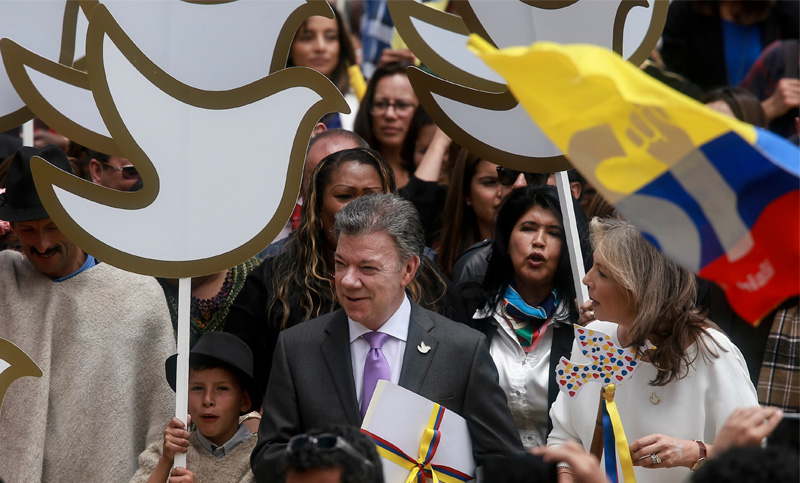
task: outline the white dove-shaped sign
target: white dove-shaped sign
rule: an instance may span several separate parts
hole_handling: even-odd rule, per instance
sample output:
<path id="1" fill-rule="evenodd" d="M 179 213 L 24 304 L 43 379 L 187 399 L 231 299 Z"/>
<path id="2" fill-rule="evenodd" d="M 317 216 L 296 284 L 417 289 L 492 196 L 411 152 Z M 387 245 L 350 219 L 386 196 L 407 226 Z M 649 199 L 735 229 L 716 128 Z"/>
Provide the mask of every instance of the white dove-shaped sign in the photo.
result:
<path id="1" fill-rule="evenodd" d="M 0 3 L 0 37 L 9 38 L 53 63 L 59 63 L 71 66 L 73 62 L 79 6 L 77 2 L 66 0 L 43 0 L 37 1 L 7 0 Z M 0 132 L 19 126 L 33 117 L 33 113 L 12 86 L 11 80 L 6 72 L 0 68 Z"/>
<path id="2" fill-rule="evenodd" d="M 89 23 L 86 39 L 86 73 L 60 66 L 4 39 L 1 45 L 5 66 L 17 91 L 38 115 L 59 131 L 95 149 L 128 158 L 141 174 L 144 188 L 136 193 L 120 192 L 92 184 L 65 173 L 36 158 L 31 167 L 39 194 L 49 214 L 68 237 L 99 259 L 129 271 L 164 277 L 190 277 L 221 271 L 254 255 L 275 237 L 291 214 L 299 188 L 307 143 L 316 121 L 328 112 L 349 110 L 341 94 L 323 74 L 304 68 L 283 69 L 295 30 L 307 15 L 333 15 L 327 2 L 290 0 L 263 2 L 243 0 L 205 4 L 189 2 L 82 2 Z"/>
<path id="3" fill-rule="evenodd" d="M 466 48 L 469 33 L 477 33 L 497 47 L 526 46 L 538 40 L 547 40 L 562 43 L 591 43 L 613 49 L 635 63 L 641 63 L 655 46 L 664 24 L 668 0 L 653 0 L 638 2 L 618 0 L 557 0 L 461 1 L 452 3 L 460 16 L 442 12 L 411 0 L 390 0 L 389 5 L 397 30 L 412 51 L 436 76 L 415 68 L 408 69 L 409 78 L 421 103 L 437 124 L 454 140 L 479 156 L 505 166 L 531 172 L 548 172 L 565 170 L 571 167 L 563 154 L 544 134 L 511 94 L 503 78 L 491 70 Z"/>

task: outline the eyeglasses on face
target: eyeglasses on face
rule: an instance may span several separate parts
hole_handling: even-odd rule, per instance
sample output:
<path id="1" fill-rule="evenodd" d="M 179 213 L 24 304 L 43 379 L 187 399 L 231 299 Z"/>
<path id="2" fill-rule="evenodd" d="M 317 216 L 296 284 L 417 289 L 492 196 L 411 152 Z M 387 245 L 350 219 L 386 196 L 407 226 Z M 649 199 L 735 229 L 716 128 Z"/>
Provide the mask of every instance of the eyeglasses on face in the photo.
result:
<path id="1" fill-rule="evenodd" d="M 532 173 L 519 171 L 504 167 L 497 166 L 498 179 L 501 184 L 505 186 L 512 186 L 516 181 L 520 174 L 523 174 L 529 186 L 545 184 L 548 178 L 551 173 Z"/>
<path id="2" fill-rule="evenodd" d="M 416 109 L 417 104 L 401 101 L 390 102 L 385 100 L 375 100 L 372 105 L 371 112 L 374 115 L 382 115 L 386 113 L 390 107 L 393 107 L 398 115 L 407 115 L 411 113 Z"/>
<path id="3" fill-rule="evenodd" d="M 349 444 L 345 439 L 340 436 L 328 433 L 316 435 L 299 434 L 293 437 L 289 440 L 287 447 L 287 452 L 293 452 L 301 450 L 308 447 L 312 447 L 322 451 L 332 451 L 338 449 L 342 450 L 349 455 L 367 466 L 372 466 L 372 462 L 370 461 L 358 451 Z"/>
<path id="4" fill-rule="evenodd" d="M 126 165 L 121 167 L 110 164 L 107 162 L 103 162 L 104 166 L 111 168 L 121 173 L 124 179 L 138 179 L 140 176 L 138 172 L 137 168 L 132 165 Z"/>

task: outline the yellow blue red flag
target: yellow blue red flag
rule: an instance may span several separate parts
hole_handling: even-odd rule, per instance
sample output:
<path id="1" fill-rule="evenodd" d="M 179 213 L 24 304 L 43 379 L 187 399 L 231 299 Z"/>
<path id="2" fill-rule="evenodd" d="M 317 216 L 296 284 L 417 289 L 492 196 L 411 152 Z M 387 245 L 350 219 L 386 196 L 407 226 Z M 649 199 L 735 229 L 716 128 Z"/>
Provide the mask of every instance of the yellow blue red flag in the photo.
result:
<path id="1" fill-rule="evenodd" d="M 714 281 L 725 290 L 731 307 L 742 317 L 755 324 L 782 301 L 800 293 L 800 152 L 796 146 L 768 132 L 718 113 L 660 83 L 610 50 L 591 45 L 560 45 L 547 42 L 499 50 L 473 34 L 469 45 L 488 65 L 505 77 L 511 90 L 533 120 L 593 186 L 666 255 L 702 277 Z"/>

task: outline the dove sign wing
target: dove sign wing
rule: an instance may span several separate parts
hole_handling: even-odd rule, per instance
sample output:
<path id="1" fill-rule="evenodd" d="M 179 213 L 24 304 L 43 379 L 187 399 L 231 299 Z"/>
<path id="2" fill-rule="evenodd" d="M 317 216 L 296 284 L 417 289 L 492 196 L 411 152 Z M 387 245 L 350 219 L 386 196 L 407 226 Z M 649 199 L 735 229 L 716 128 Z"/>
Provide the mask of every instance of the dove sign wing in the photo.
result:
<path id="1" fill-rule="evenodd" d="M 78 3 L 66 0 L 12 1 L 0 1 L 0 37 L 13 40 L 49 60 L 68 65 L 72 64 Z M 14 88 L 10 74 L 0 68 L 0 131 L 15 128 L 34 116 L 25 101 Z M 5 53 L 0 54 L 5 60 Z"/>
<path id="2" fill-rule="evenodd" d="M 421 103 L 437 124 L 454 140 L 478 156 L 518 170 L 547 172 L 565 170 L 571 167 L 563 152 L 546 137 L 536 121 L 527 116 L 503 80 L 478 63 L 466 47 L 468 33 L 475 32 L 497 47 L 526 46 L 538 40 L 547 40 L 565 43 L 590 43 L 615 49 L 636 63 L 644 60 L 656 44 L 665 20 L 668 2 L 664 0 L 642 1 L 613 1 L 539 0 L 490 2 L 486 1 L 470 1 L 452 2 L 460 16 L 444 13 L 411 0 L 392 0 L 389 5 L 396 27 L 411 49 L 435 75 L 413 68 L 409 70 L 409 78 Z M 547 76 L 546 69 L 536 75 Z"/>
<path id="3" fill-rule="evenodd" d="M 95 186 L 60 171 L 38 158 L 31 163 L 37 187 L 47 211 L 69 237 L 97 258 L 134 272 L 167 277 L 190 277 L 220 271 L 254 255 L 275 237 L 291 213 L 299 188 L 307 142 L 317 120 L 330 111 L 347 112 L 349 108 L 335 86 L 319 72 L 303 68 L 288 68 L 233 90 L 218 91 L 199 90 L 172 77 L 146 56 L 120 27 L 103 4 L 93 9 L 87 37 L 87 68 L 92 91 L 103 119 L 117 146 L 138 169 L 143 179 L 143 190 L 128 194 Z"/>
<path id="4" fill-rule="evenodd" d="M 107 154 L 123 156 L 110 136 L 95 103 L 86 73 L 52 61 L 33 52 L 19 45 L 10 39 L 1 39 L 0 50 L 6 70 L 16 91 L 25 103 L 41 119 L 50 126 L 57 126 L 59 132 L 71 140 Z"/>
<path id="5" fill-rule="evenodd" d="M 12 383 L 21 377 L 27 376 L 34 377 L 42 377 L 42 371 L 30 357 L 14 344 L 4 339 L 0 339 L 0 411 L 2 408 L 2 402 L 7 391 Z"/>
<path id="6" fill-rule="evenodd" d="M 179 1 L 81 0 L 81 7 L 90 19 L 97 5 L 102 4 L 116 20 L 120 27 L 145 55 L 172 77 L 192 86 L 207 90 L 227 90 L 246 85 L 285 67 L 294 33 L 308 16 L 315 15 L 333 18 L 333 12 L 325 0 L 187 0 Z"/>

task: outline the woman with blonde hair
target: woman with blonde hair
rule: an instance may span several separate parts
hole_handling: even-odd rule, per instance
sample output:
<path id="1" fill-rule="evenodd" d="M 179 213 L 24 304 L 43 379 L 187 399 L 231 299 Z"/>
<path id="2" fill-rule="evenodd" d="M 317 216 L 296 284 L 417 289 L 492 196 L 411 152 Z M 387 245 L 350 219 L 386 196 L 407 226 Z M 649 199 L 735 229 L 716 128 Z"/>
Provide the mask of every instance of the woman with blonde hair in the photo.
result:
<path id="1" fill-rule="evenodd" d="M 636 480 L 642 482 L 682 482 L 712 454 L 714 441 L 725 420 L 736 408 L 757 405 L 756 393 L 749 378 L 745 361 L 737 347 L 695 308 L 695 276 L 664 257 L 628 222 L 614 218 L 594 218 L 591 223 L 594 265 L 584 278 L 591 300 L 591 307 L 597 320 L 587 325 L 587 329 L 607 334 L 611 342 L 619 347 L 634 347 L 641 361 L 631 376 L 616 387 L 614 398 L 630 449 Z M 593 441 L 600 394 L 599 385 L 589 384 L 572 399 L 561 392 L 551 410 L 553 429 L 548 438 L 548 446 L 557 446 L 576 439 L 589 451 Z M 582 355 L 577 339 L 572 350 L 571 363 L 584 364 L 592 360 Z M 560 481 L 572 481 L 569 469 L 561 470 Z"/>

